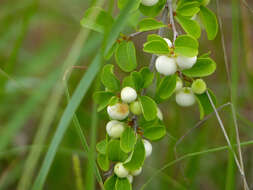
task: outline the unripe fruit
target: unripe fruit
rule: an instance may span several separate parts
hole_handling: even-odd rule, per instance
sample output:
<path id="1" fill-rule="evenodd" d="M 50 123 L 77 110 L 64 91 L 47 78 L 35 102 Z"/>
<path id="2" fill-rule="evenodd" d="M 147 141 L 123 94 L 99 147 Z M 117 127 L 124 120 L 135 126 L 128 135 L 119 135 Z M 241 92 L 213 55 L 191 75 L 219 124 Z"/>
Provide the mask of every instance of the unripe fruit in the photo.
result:
<path id="1" fill-rule="evenodd" d="M 156 60 L 156 70 L 160 73 L 167 76 L 170 75 L 174 74 L 177 70 L 177 66 L 174 58 L 171 58 L 167 56 L 159 56 Z"/>
<path id="2" fill-rule="evenodd" d="M 130 111 L 135 115 L 140 115 L 142 113 L 141 106 L 140 102 L 139 101 L 135 101 L 131 103 L 130 106 Z"/>
<path id="3" fill-rule="evenodd" d="M 141 174 L 142 170 L 142 168 L 140 168 L 138 169 L 131 172 L 131 173 L 133 176 L 137 176 Z"/>
<path id="4" fill-rule="evenodd" d="M 177 92 L 176 97 L 176 101 L 178 105 L 185 107 L 193 105 L 195 102 L 195 97 L 191 89 L 192 88 L 188 88 L 186 87 L 182 89 Z"/>
<path id="5" fill-rule="evenodd" d="M 123 163 L 117 163 L 114 168 L 114 172 L 119 178 L 123 178 L 127 177 L 129 173 L 127 169 L 123 166 Z"/>
<path id="6" fill-rule="evenodd" d="M 160 109 L 160 108 L 157 107 L 157 115 L 158 119 L 163 120 L 163 115 Z"/>
<path id="7" fill-rule="evenodd" d="M 121 100 L 126 103 L 130 103 L 134 101 L 135 101 L 136 97 L 137 99 L 137 94 L 135 90 L 136 89 L 134 89 L 130 87 L 126 87 L 122 89 L 121 92 Z"/>
<path id="8" fill-rule="evenodd" d="M 187 57 L 180 55 L 176 58 L 177 65 L 178 65 L 180 69 L 184 70 L 185 69 L 190 69 L 195 64 L 197 60 L 197 56 L 193 57 Z"/>
<path id="9" fill-rule="evenodd" d="M 193 92 L 197 94 L 201 94 L 205 92 L 207 88 L 205 81 L 201 79 L 198 79 L 193 82 L 191 87 Z"/>
<path id="10" fill-rule="evenodd" d="M 152 6 L 156 4 L 156 2 L 157 4 L 159 0 L 141 0 L 141 4 L 142 4 L 146 6 Z"/>
<path id="11" fill-rule="evenodd" d="M 133 182 L 133 176 L 132 175 L 128 175 L 127 178 L 130 184 L 131 183 Z"/>
<path id="12" fill-rule="evenodd" d="M 172 43 L 171 40 L 170 40 L 167 38 L 163 38 L 167 43 L 170 48 L 172 47 Z"/>
<path id="13" fill-rule="evenodd" d="M 126 118 L 128 116 L 129 112 L 129 106 L 127 104 L 123 103 L 116 103 L 115 105 L 109 106 L 107 108 L 107 112 L 110 118 L 113 119 L 118 120 L 122 120 Z"/>
<path id="14" fill-rule="evenodd" d="M 119 138 L 122 134 L 125 128 L 124 129 L 124 124 L 121 122 L 114 120 L 110 121 L 109 121 L 106 126 L 106 130 L 108 135 L 112 138 Z"/>
<path id="15" fill-rule="evenodd" d="M 177 91 L 183 88 L 183 83 L 181 78 L 179 77 L 177 77 L 177 79 L 175 91 Z"/>
<path id="16" fill-rule="evenodd" d="M 152 146 L 150 142 L 144 139 L 143 141 L 145 149 L 145 154 L 146 158 L 150 156 L 152 152 Z"/>

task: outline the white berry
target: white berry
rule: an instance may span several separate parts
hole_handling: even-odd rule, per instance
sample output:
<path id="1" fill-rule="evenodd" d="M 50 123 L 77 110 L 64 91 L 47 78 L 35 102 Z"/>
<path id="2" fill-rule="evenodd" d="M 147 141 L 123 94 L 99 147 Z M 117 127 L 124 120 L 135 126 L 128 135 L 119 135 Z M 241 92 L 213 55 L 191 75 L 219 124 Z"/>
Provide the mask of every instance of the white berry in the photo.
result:
<path id="1" fill-rule="evenodd" d="M 157 107 L 157 115 L 158 119 L 163 120 L 163 115 L 160 109 L 160 108 Z"/>
<path id="2" fill-rule="evenodd" d="M 150 156 L 152 152 L 152 146 L 150 142 L 144 139 L 143 141 L 145 149 L 145 154 L 146 158 Z"/>
<path id="3" fill-rule="evenodd" d="M 163 56 L 159 56 L 156 60 L 156 70 L 160 73 L 167 76 L 170 75 L 174 74 L 177 70 L 177 66 L 174 58 L 171 58 L 167 56 L 161 55 Z"/>
<path id="4" fill-rule="evenodd" d="M 126 103 L 130 103 L 136 100 L 137 96 L 136 90 L 130 87 L 126 87 L 122 89 L 121 92 L 121 100 Z"/>
<path id="5" fill-rule="evenodd" d="M 191 87 L 193 92 L 197 94 L 202 94 L 206 91 L 207 87 L 205 81 L 202 79 L 198 79 L 193 82 Z"/>
<path id="6" fill-rule="evenodd" d="M 177 77 L 176 87 L 175 91 L 177 91 L 181 89 L 182 89 L 183 85 L 182 79 L 179 77 Z"/>
<path id="7" fill-rule="evenodd" d="M 114 172 L 119 178 L 123 178 L 127 177 L 129 173 L 127 169 L 123 166 L 123 163 L 117 163 L 114 168 Z"/>
<path id="8" fill-rule="evenodd" d="M 109 121 L 106 126 L 106 130 L 108 135 L 112 138 L 119 138 L 122 134 L 125 128 L 124 125 L 124 123 L 114 120 L 110 121 Z"/>
<path id="9" fill-rule="evenodd" d="M 185 107 L 193 105 L 195 102 L 195 98 L 193 93 L 191 89 L 192 88 L 188 88 L 186 87 L 182 89 L 177 92 L 176 97 L 176 101 L 178 105 Z"/>
<path id="10" fill-rule="evenodd" d="M 113 119 L 118 120 L 122 120 L 126 118 L 128 116 L 129 112 L 129 106 L 127 104 L 123 103 L 116 103 L 115 105 L 109 106 L 107 108 L 107 112 L 110 118 Z"/>
<path id="11" fill-rule="evenodd" d="M 172 47 L 172 43 L 171 40 L 170 40 L 167 38 L 163 38 L 167 43 L 170 48 Z"/>
<path id="12" fill-rule="evenodd" d="M 193 57 L 187 57 L 180 55 L 176 58 L 177 65 L 178 65 L 180 69 L 184 70 L 185 69 L 190 69 L 195 64 L 197 60 L 197 56 Z"/>
<path id="13" fill-rule="evenodd" d="M 133 176 L 132 175 L 128 175 L 127 178 L 130 184 L 131 183 L 133 182 Z"/>
<path id="14" fill-rule="evenodd" d="M 159 0 L 141 0 L 141 4 L 142 4 L 146 6 L 152 6 L 156 4 L 156 2 L 157 4 Z"/>
<path id="15" fill-rule="evenodd" d="M 142 168 L 140 168 L 138 169 L 131 172 L 131 173 L 133 176 L 137 176 L 141 174 L 142 170 Z"/>

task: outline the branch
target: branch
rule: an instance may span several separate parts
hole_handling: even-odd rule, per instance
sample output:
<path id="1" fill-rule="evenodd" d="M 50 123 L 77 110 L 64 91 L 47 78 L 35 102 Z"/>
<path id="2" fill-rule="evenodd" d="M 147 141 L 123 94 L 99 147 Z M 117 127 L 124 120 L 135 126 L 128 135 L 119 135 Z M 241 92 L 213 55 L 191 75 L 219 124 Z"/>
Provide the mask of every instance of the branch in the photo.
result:
<path id="1" fill-rule="evenodd" d="M 174 43 L 178 35 L 178 32 L 177 32 L 174 20 L 174 16 L 173 9 L 172 0 L 168 0 L 169 11 L 170 17 L 170 23 L 172 27 L 173 33 L 173 43 Z"/>

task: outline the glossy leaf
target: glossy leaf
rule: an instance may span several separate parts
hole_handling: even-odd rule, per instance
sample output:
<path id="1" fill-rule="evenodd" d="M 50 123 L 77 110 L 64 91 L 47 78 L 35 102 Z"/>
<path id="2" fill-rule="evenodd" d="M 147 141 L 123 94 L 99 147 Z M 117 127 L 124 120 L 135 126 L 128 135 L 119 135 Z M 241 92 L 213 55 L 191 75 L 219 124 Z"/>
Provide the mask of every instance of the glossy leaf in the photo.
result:
<path id="1" fill-rule="evenodd" d="M 176 12 L 182 14 L 180 15 L 191 17 L 198 13 L 200 9 L 199 7 L 200 3 L 197 1 L 191 0 L 193 1 L 185 0 L 181 0 L 180 2 L 179 0 L 177 7 Z"/>
<path id="2" fill-rule="evenodd" d="M 110 164 L 109 160 L 108 159 L 107 155 L 102 154 L 98 154 L 97 158 L 97 162 L 99 166 L 101 169 L 101 170 L 105 171 L 109 170 Z"/>
<path id="3" fill-rule="evenodd" d="M 120 146 L 120 142 L 119 140 L 115 140 L 113 139 L 108 143 L 107 150 L 108 157 L 110 161 L 118 161 L 122 162 L 126 160 L 125 159 L 129 156 L 126 153 L 121 150 Z"/>
<path id="4" fill-rule="evenodd" d="M 154 73 L 150 71 L 151 70 L 147 67 L 143 67 L 140 71 L 140 73 L 144 82 L 143 87 L 143 88 L 147 88 L 148 86 L 152 84 L 154 77 Z"/>
<path id="5" fill-rule="evenodd" d="M 161 125 L 155 125 L 148 127 L 144 128 L 144 132 L 143 136 L 148 139 L 152 141 L 155 141 L 160 139 L 166 135 L 166 131 L 165 126 Z"/>
<path id="6" fill-rule="evenodd" d="M 109 103 L 111 99 L 114 95 L 112 92 L 100 91 L 96 92 L 95 92 L 93 96 L 94 101 L 98 104 L 98 106 L 97 110 L 100 111 L 104 109 Z"/>
<path id="7" fill-rule="evenodd" d="M 162 9 L 163 9 L 166 2 L 166 0 L 158 0 L 160 1 L 156 4 L 152 6 L 146 6 L 142 4 L 140 4 L 139 10 L 146 16 L 154 17 L 158 15 Z"/>
<path id="8" fill-rule="evenodd" d="M 156 118 L 157 112 L 157 106 L 154 100 L 151 98 L 147 96 L 142 96 L 138 99 L 140 99 L 141 106 L 144 118 L 148 121 L 150 121 Z"/>
<path id="9" fill-rule="evenodd" d="M 133 150 L 134 146 L 136 142 L 136 138 L 134 130 L 130 127 L 126 127 L 126 128 L 123 133 L 120 139 L 120 146 L 123 151 L 127 153 L 128 153 Z"/>
<path id="10" fill-rule="evenodd" d="M 117 178 L 116 185 L 115 186 L 115 190 L 132 190 L 132 186 L 127 178 Z"/>
<path id="11" fill-rule="evenodd" d="M 110 64 L 108 64 L 104 66 L 101 74 L 101 80 L 104 85 L 109 91 L 116 92 L 120 90 L 120 83 L 119 81 L 114 74 L 113 71 L 114 66 Z"/>
<path id="12" fill-rule="evenodd" d="M 155 54 L 168 54 L 170 53 L 168 45 L 165 41 L 155 40 L 153 41 L 149 41 L 144 44 L 144 46 L 143 51 L 148 53 Z"/>
<path id="13" fill-rule="evenodd" d="M 115 190 L 116 180 L 117 182 L 117 176 L 115 175 L 111 175 L 113 176 L 108 177 L 105 182 L 104 185 L 105 190 Z"/>
<path id="14" fill-rule="evenodd" d="M 197 40 L 189 35 L 182 35 L 178 37 L 177 38 L 175 41 L 175 53 L 188 57 L 193 57 L 197 55 L 198 53 L 198 47 L 199 45 Z"/>
<path id="15" fill-rule="evenodd" d="M 107 142 L 106 140 L 101 140 L 103 141 L 98 142 L 96 146 L 96 150 L 101 154 L 106 154 Z"/>
<path id="16" fill-rule="evenodd" d="M 153 18 L 144 18 L 144 19 L 140 21 L 138 27 L 140 29 L 138 29 L 140 32 L 154 30 L 164 27 L 166 27 L 166 25 L 165 25 L 161 22 L 156 20 Z"/>
<path id="17" fill-rule="evenodd" d="M 164 100 L 169 98 L 174 92 L 176 87 L 177 76 L 176 75 L 173 75 L 169 76 L 163 77 L 157 89 L 156 96 Z"/>

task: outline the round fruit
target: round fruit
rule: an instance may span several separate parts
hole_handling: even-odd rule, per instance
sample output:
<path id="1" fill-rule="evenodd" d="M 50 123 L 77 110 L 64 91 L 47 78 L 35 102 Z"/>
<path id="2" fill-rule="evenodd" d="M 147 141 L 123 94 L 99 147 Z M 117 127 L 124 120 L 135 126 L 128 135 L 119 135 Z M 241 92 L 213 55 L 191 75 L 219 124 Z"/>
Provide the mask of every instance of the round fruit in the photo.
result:
<path id="1" fill-rule="evenodd" d="M 205 92 L 207 88 L 205 81 L 201 79 L 198 79 L 193 82 L 191 87 L 193 92 L 197 94 L 201 94 Z"/>
<path id="2" fill-rule="evenodd" d="M 197 56 L 193 57 L 187 57 L 180 55 L 176 58 L 177 65 L 178 65 L 180 69 L 184 70 L 185 69 L 190 69 L 195 64 L 197 60 Z"/>
<path id="3" fill-rule="evenodd" d="M 156 4 L 156 2 L 157 4 L 159 0 L 141 0 L 141 4 L 142 4 L 146 6 L 152 6 Z"/>
<path id="4" fill-rule="evenodd" d="M 146 158 L 150 156 L 152 152 L 152 146 L 150 142 L 144 139 L 143 141 L 145 149 L 145 154 Z"/>
<path id="5" fill-rule="evenodd" d="M 123 166 L 123 163 L 117 163 L 114 168 L 114 172 L 119 178 L 123 178 L 127 177 L 129 173 L 127 169 Z"/>
<path id="6" fill-rule="evenodd" d="M 171 58 L 167 56 L 161 55 L 163 56 L 159 56 L 156 60 L 156 70 L 160 73 L 167 76 L 170 75 L 174 74 L 177 70 L 177 66 L 174 58 Z"/>
<path id="7" fill-rule="evenodd" d="M 182 89 L 177 92 L 176 97 L 176 101 L 178 105 L 185 107 L 193 105 L 195 102 L 195 97 L 191 89 L 192 88 L 186 87 Z"/>
<path id="8" fill-rule="evenodd" d="M 110 121 L 109 121 L 106 126 L 106 130 L 108 135 L 112 138 L 119 138 L 122 134 L 125 128 L 124 129 L 124 124 L 121 122 L 114 120 Z"/>
<path id="9" fill-rule="evenodd" d="M 135 101 L 131 103 L 130 106 L 130 111 L 135 115 L 140 115 L 142 113 L 141 106 L 140 102 L 139 101 Z"/>
<path id="10" fill-rule="evenodd" d="M 109 106 L 107 108 L 107 112 L 110 118 L 113 119 L 118 120 L 122 120 L 126 118 L 129 114 L 129 106 L 127 104 L 123 103 L 116 103 L 115 105 Z"/>
<path id="11" fill-rule="evenodd" d="M 126 103 L 130 103 L 136 100 L 137 96 L 137 94 L 135 90 L 136 89 L 134 89 L 130 87 L 126 87 L 122 89 L 121 92 L 121 100 Z"/>
<path id="12" fill-rule="evenodd" d="M 177 77 L 176 87 L 175 91 L 177 91 L 183 88 L 183 83 L 181 78 L 179 77 Z"/>

